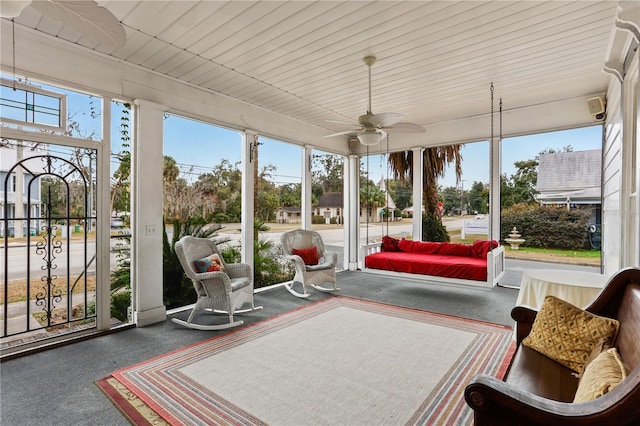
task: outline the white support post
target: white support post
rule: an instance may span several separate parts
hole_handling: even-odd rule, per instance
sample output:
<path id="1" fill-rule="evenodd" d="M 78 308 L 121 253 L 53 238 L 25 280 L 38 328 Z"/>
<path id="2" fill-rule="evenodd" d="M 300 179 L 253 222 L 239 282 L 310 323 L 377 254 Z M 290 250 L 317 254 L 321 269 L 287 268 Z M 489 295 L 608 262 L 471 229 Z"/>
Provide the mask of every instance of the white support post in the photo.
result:
<path id="1" fill-rule="evenodd" d="M 162 263 L 163 189 L 163 113 L 166 107 L 146 100 L 135 100 L 133 113 L 135 137 L 133 142 L 132 203 L 132 239 L 131 262 L 133 267 L 132 286 L 134 290 L 134 321 L 139 327 L 166 320 L 166 310 L 163 301 L 163 288 Z"/>
<path id="2" fill-rule="evenodd" d="M 310 230 L 312 227 L 312 188 L 311 157 L 313 148 L 306 145 L 302 151 L 302 181 L 301 188 L 302 192 L 301 196 L 302 200 L 301 207 L 301 211 L 302 229 L 306 229 Z"/>
<path id="3" fill-rule="evenodd" d="M 96 211 L 97 215 L 96 238 L 96 282 L 101 284 L 96 286 L 96 297 L 97 329 L 107 331 L 110 327 L 110 237 L 110 163 L 111 141 L 111 98 L 103 97 L 102 130 L 103 136 L 102 143 L 97 145 L 96 184 Z"/>
<path id="4" fill-rule="evenodd" d="M 501 164 L 501 138 L 496 138 L 490 141 L 490 189 L 489 212 L 489 239 L 500 240 L 500 186 Z"/>
<path id="5" fill-rule="evenodd" d="M 258 135 L 255 131 L 246 130 L 242 135 L 242 155 L 241 157 L 242 167 L 241 228 L 241 254 L 242 262 L 247 263 L 253 268 L 254 266 L 254 254 L 253 250 L 254 232 L 254 171 L 255 165 L 254 156 L 257 152 Z"/>
<path id="6" fill-rule="evenodd" d="M 345 258 L 345 263 L 350 271 L 358 269 L 359 255 L 360 235 L 359 212 L 360 208 L 359 189 L 359 156 L 355 155 L 350 155 L 344 163 L 344 217 L 345 221 L 344 226 L 345 239 L 346 243 L 344 252 Z"/>
<path id="7" fill-rule="evenodd" d="M 414 241 L 422 241 L 422 215 L 423 193 L 422 186 L 424 169 L 423 171 L 423 148 L 417 147 L 412 149 L 413 153 L 413 219 L 412 236 Z"/>

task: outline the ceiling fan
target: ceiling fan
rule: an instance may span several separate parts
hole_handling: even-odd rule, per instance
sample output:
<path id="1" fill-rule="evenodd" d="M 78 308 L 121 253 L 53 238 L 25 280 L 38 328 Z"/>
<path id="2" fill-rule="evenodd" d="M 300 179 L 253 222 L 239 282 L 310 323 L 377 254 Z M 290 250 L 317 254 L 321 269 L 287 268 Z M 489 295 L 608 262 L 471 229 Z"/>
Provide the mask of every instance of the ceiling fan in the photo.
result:
<path id="1" fill-rule="evenodd" d="M 20 15 L 27 6 L 31 7 L 46 16 L 61 23 L 65 26 L 93 39 L 114 48 L 123 46 L 126 41 L 126 34 L 124 28 L 117 18 L 107 9 L 99 5 L 93 0 L 80 1 L 54 0 L 1 0 L 0 5 L 0 17 L 12 19 Z"/>
<path id="2" fill-rule="evenodd" d="M 386 136 L 388 131 L 407 133 L 422 133 L 426 132 L 423 126 L 414 123 L 400 122 L 404 118 L 404 114 L 394 113 L 385 113 L 373 114 L 371 106 L 371 67 L 376 63 L 376 56 L 365 56 L 362 61 L 368 66 L 369 87 L 368 96 L 368 108 L 366 113 L 358 117 L 358 123 L 335 120 L 328 120 L 332 122 L 351 125 L 361 128 L 358 130 L 352 130 L 335 133 L 324 137 L 331 137 L 343 135 L 356 135 L 359 141 L 364 145 L 374 145 L 380 142 Z"/>

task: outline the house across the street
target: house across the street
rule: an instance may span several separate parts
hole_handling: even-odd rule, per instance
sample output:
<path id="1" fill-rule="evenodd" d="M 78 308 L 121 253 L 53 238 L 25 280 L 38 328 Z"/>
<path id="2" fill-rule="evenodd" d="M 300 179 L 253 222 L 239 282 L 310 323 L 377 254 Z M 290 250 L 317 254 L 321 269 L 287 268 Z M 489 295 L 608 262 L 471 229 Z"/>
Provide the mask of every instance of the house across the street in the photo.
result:
<path id="1" fill-rule="evenodd" d="M 535 200 L 544 205 L 566 206 L 567 209 L 575 208 L 586 209 L 590 210 L 590 224 L 599 225 L 601 220 L 601 150 L 587 150 L 582 151 L 555 153 L 540 155 L 536 189 L 538 193 Z"/>

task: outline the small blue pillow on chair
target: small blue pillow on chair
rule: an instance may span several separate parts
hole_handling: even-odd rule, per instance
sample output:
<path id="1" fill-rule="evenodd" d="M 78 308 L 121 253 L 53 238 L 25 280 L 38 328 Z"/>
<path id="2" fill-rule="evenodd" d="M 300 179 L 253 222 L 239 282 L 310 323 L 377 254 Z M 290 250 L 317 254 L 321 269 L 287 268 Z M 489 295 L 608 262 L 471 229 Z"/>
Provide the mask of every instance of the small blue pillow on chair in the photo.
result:
<path id="1" fill-rule="evenodd" d="M 218 254 L 213 254 L 209 256 L 195 261 L 194 262 L 194 269 L 199 273 L 210 272 L 225 271 L 224 265 Z"/>

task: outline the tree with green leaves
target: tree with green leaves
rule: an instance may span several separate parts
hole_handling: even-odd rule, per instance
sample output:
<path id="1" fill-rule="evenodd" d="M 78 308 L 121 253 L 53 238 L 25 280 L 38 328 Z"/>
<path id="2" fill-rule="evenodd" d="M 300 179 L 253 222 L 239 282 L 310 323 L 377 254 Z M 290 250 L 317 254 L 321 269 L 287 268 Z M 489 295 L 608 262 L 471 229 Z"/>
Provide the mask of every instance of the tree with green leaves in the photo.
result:
<path id="1" fill-rule="evenodd" d="M 423 152 L 423 180 L 422 185 L 424 206 L 427 213 L 431 213 L 438 214 L 438 202 L 437 179 L 443 177 L 448 165 L 453 162 L 455 166 L 456 179 L 459 180 L 462 174 L 462 167 L 461 169 L 462 157 L 460 151 L 463 145 L 448 145 L 444 146 L 425 148 Z M 402 182 L 413 181 L 413 157 L 414 151 L 411 150 L 407 151 L 389 153 L 389 162 L 391 169 L 394 178 Z"/>
<path id="2" fill-rule="evenodd" d="M 329 192 L 342 192 L 344 179 L 343 170 L 343 159 L 341 156 L 333 154 L 321 154 L 312 156 L 312 181 L 321 185 L 322 193 Z"/>
<path id="3" fill-rule="evenodd" d="M 279 205 L 280 205 L 279 192 L 276 186 L 272 181 L 272 174 L 276 169 L 276 167 L 270 164 L 262 168 L 262 169 L 258 175 L 258 186 L 259 190 L 257 195 L 256 204 L 254 207 L 255 213 L 255 218 L 259 219 L 264 222 L 267 222 L 275 218 L 275 212 Z M 253 236 L 257 239 L 257 234 Z"/>
<path id="4" fill-rule="evenodd" d="M 196 220 L 203 221 L 208 221 L 214 214 L 218 205 L 217 199 L 208 191 L 203 191 L 201 186 L 195 184 L 191 184 L 185 179 L 179 176 L 179 169 L 174 159 L 166 155 L 163 170 L 163 214 L 166 220 L 172 220 L 176 219 L 183 222 Z"/>
<path id="5" fill-rule="evenodd" d="M 443 208 L 444 212 L 451 213 L 454 208 L 458 208 L 460 205 L 461 195 L 459 189 L 453 186 L 442 188 L 441 186 L 439 189 L 439 199 L 443 204 Z"/>
<path id="6" fill-rule="evenodd" d="M 360 204 L 370 219 L 375 213 L 378 207 L 384 207 L 386 202 L 385 193 L 372 180 L 368 179 L 366 175 L 361 172 L 360 179 Z"/>
<path id="7" fill-rule="evenodd" d="M 484 214 L 488 213 L 489 195 L 489 186 L 479 181 L 474 181 L 471 188 L 466 195 L 466 199 L 471 210 L 472 211 Z"/>
<path id="8" fill-rule="evenodd" d="M 457 181 L 461 178 L 462 172 L 461 165 L 462 159 L 461 152 L 462 144 L 452 145 L 425 148 L 423 152 L 423 179 L 422 186 L 425 214 L 422 239 L 428 241 L 448 241 L 449 237 L 439 215 L 438 202 L 437 179 L 443 177 L 448 165 L 454 163 Z M 404 182 L 413 180 L 413 150 L 389 153 L 389 162 L 394 178 Z"/>
<path id="9" fill-rule="evenodd" d="M 391 197 L 394 201 L 398 209 L 403 209 L 410 206 L 412 202 L 412 184 L 406 181 L 401 183 L 399 180 L 389 179 L 387 182 L 387 189 Z"/>

